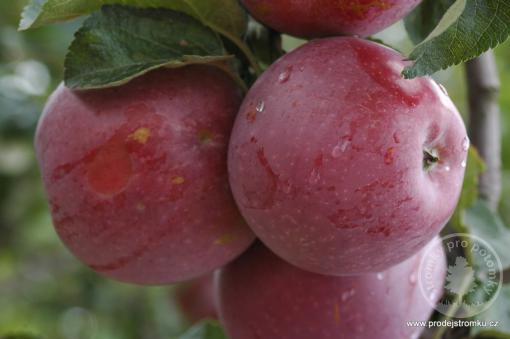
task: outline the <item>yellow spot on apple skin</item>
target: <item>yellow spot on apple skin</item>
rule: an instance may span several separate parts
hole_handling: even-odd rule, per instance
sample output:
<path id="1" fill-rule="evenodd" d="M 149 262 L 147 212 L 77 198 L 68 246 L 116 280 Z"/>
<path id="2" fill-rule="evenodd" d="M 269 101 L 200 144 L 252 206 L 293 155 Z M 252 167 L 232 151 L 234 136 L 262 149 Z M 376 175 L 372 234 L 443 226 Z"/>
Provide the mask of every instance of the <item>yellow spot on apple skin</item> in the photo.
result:
<path id="1" fill-rule="evenodd" d="M 357 2 L 346 2 L 342 0 L 337 2 L 337 6 L 344 11 L 348 11 L 356 15 L 361 18 L 365 17 L 369 10 L 373 8 L 377 8 L 381 10 L 386 10 L 390 9 L 393 5 L 390 1 L 386 0 L 373 0 L 369 2 L 364 4 Z"/>
<path id="2" fill-rule="evenodd" d="M 334 315 L 335 323 L 339 325 L 340 323 L 340 309 L 338 303 L 335 303 L 334 308 Z"/>
<path id="3" fill-rule="evenodd" d="M 176 185 L 180 185 L 184 183 L 185 181 L 184 177 L 180 176 L 176 176 L 171 179 L 171 182 Z"/>
<path id="4" fill-rule="evenodd" d="M 215 240 L 215 244 L 218 245 L 227 245 L 231 243 L 235 240 L 235 236 L 229 233 L 222 235 L 221 237 Z"/>
<path id="5" fill-rule="evenodd" d="M 141 144 L 146 144 L 149 139 L 151 136 L 151 131 L 149 128 L 144 127 L 140 128 L 139 128 L 131 134 L 129 135 L 129 139 L 134 140 L 140 143 Z"/>
<path id="6" fill-rule="evenodd" d="M 136 208 L 139 212 L 143 212 L 145 210 L 146 206 L 142 203 L 138 203 L 136 206 Z"/>
<path id="7" fill-rule="evenodd" d="M 209 142 L 213 139 L 213 133 L 210 131 L 206 129 L 205 129 L 198 131 L 198 137 L 201 143 L 204 144 L 208 143 Z"/>

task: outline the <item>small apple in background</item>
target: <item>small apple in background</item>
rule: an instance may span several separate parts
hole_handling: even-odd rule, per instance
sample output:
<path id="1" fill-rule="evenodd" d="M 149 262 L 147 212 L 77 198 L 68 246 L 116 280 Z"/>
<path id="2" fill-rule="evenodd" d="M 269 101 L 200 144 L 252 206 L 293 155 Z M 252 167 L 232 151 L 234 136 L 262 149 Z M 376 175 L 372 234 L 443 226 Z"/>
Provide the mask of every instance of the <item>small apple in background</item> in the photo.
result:
<path id="1" fill-rule="evenodd" d="M 438 301 L 440 297 L 439 293 L 431 298 L 424 296 L 417 281 L 422 252 L 404 262 L 384 272 L 350 277 L 331 277 L 307 272 L 299 269 L 283 261 L 258 242 L 250 250 L 235 261 L 221 270 L 217 282 L 220 319 L 225 327 L 230 339 L 373 339 L 403 339 L 418 338 L 422 328 L 407 327 L 407 321 L 427 321 L 433 310 L 428 301 Z M 441 291 L 446 273 L 446 260 L 442 246 L 434 246 L 428 253 L 435 251 L 440 259 L 430 272 L 427 281 Z"/>
<path id="2" fill-rule="evenodd" d="M 151 72 L 122 86 L 103 90 L 73 91 L 61 85 L 51 97 L 40 120 L 36 135 L 36 150 L 56 229 L 62 240 L 77 257 L 94 270 L 121 281 L 144 284 L 162 284 L 183 281 L 203 275 L 227 263 L 248 248 L 254 237 L 237 210 L 229 189 L 226 163 L 228 142 L 233 122 L 241 100 L 241 95 L 235 84 L 224 72 L 209 66 L 190 66 L 178 69 L 163 69 Z"/>
<path id="3" fill-rule="evenodd" d="M 300 37 L 314 38 L 319 37 L 343 35 L 350 35 L 367 36 L 378 32 L 400 20 L 419 4 L 422 0 L 339 0 L 335 1 L 327 0 L 243 0 L 244 5 L 253 16 L 262 23 L 278 31 Z"/>
<path id="4" fill-rule="evenodd" d="M 183 284 L 177 288 L 175 295 L 177 303 L 187 321 L 194 323 L 204 319 L 217 319 L 217 311 L 214 290 L 214 274 L 209 274 L 204 276 Z"/>
<path id="5" fill-rule="evenodd" d="M 229 150 L 229 167 L 230 181 L 234 196 L 246 220 L 258 237 L 274 252 L 289 262 L 303 269 L 322 274 L 343 275 L 382 271 L 414 255 L 439 232 L 451 216 L 456 206 L 462 185 L 469 142 L 462 119 L 452 102 L 442 88 L 428 77 L 406 80 L 400 76 L 405 63 L 400 53 L 375 43 L 355 38 L 330 38 L 313 41 L 281 58 L 262 75 L 247 94 L 235 124 Z"/>

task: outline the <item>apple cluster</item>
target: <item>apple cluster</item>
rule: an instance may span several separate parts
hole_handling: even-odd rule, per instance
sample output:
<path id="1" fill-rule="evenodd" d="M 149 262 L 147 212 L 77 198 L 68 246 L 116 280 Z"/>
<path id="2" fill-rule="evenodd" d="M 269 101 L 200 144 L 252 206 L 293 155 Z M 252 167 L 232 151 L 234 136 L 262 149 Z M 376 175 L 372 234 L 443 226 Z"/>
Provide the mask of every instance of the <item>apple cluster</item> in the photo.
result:
<path id="1" fill-rule="evenodd" d="M 416 286 L 416 270 L 426 247 L 438 234 L 454 212 L 461 190 L 469 144 L 463 120 L 444 89 L 429 77 L 406 80 L 400 75 L 407 62 L 401 54 L 380 44 L 356 37 L 330 37 L 337 35 L 367 36 L 395 22 L 416 6 L 420 0 L 244 0 L 244 4 L 255 18 L 280 32 L 316 39 L 289 53 L 270 66 L 245 96 L 224 70 L 206 64 L 152 71 L 123 85 L 100 90 L 74 91 L 61 85 L 51 97 L 44 110 L 36 134 L 36 149 L 56 231 L 71 252 L 90 268 L 119 281 L 150 285 L 176 283 L 198 278 L 197 287 L 183 294 L 182 303 L 193 319 L 218 313 L 230 339 L 416 338 L 420 332 L 405 326 L 405 321 L 427 320 L 433 310 Z M 434 282 L 441 286 L 446 271 L 443 263 L 431 273 Z M 193 297 L 194 290 L 209 301 L 205 307 Z M 218 268 L 214 292 L 211 277 L 202 278 Z"/>

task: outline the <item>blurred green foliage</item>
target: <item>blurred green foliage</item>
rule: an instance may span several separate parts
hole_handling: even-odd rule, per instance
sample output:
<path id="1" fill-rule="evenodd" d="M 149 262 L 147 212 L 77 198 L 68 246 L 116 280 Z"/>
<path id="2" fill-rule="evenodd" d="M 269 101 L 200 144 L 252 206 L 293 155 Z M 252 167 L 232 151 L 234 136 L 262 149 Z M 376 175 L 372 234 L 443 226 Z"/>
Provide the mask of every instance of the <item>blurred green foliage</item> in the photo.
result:
<path id="1" fill-rule="evenodd" d="M 34 335 L 54 339 L 144 339 L 173 338 L 187 326 L 172 297 L 173 287 L 157 287 L 145 288 L 122 284 L 100 277 L 76 261 L 60 242 L 52 227 L 32 147 L 32 140 L 38 117 L 46 98 L 62 79 L 64 55 L 80 22 L 49 26 L 21 33 L 16 30 L 24 0 L 2 0 L 0 4 L 0 336 L 14 333 L 9 338 L 30 338 Z M 510 135 L 510 42 L 496 49 L 502 81 L 501 103 L 503 114 L 505 184 L 501 210 L 506 223 L 510 224 Z M 465 80 L 462 65 L 437 74 L 437 79 L 445 84 L 461 111 L 466 114 Z M 398 24 L 377 37 L 405 52 L 410 50 L 411 45 L 404 32 L 402 24 Z M 284 48 L 292 48 L 301 42 L 295 39 L 285 39 Z"/>

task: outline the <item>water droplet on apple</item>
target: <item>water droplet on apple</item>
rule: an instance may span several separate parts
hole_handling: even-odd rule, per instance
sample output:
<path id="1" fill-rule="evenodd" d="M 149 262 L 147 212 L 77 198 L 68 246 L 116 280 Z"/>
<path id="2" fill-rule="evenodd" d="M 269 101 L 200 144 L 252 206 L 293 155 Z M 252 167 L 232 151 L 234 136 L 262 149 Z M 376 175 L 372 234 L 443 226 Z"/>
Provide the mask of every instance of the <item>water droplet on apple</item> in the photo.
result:
<path id="1" fill-rule="evenodd" d="M 450 165 L 449 167 L 448 165 L 444 167 L 444 169 L 447 173 L 448 172 L 451 170 Z"/>
<path id="2" fill-rule="evenodd" d="M 315 184 L 319 181 L 321 177 L 318 169 L 316 168 L 315 168 L 311 171 L 309 179 L 309 183 L 314 184 Z"/>
<path id="3" fill-rule="evenodd" d="M 346 301 L 351 298 L 355 295 L 355 290 L 353 289 L 351 289 L 347 291 L 342 293 L 341 298 L 342 301 Z"/>
<path id="4" fill-rule="evenodd" d="M 349 143 L 348 141 L 344 141 L 342 142 L 341 142 L 334 147 L 331 154 L 333 158 L 337 158 L 341 156 L 342 153 L 346 150 Z"/>
<path id="5" fill-rule="evenodd" d="M 445 87 L 441 84 L 439 84 L 439 86 L 442 92 L 447 96 L 449 96 L 449 95 Z"/>
<path id="6" fill-rule="evenodd" d="M 291 67 L 287 67 L 282 73 L 281 72 L 278 78 L 279 83 L 283 83 L 287 82 L 290 78 L 291 73 L 292 69 Z"/>
<path id="7" fill-rule="evenodd" d="M 468 150 L 470 146 L 470 141 L 468 137 L 467 136 L 463 139 L 462 144 L 462 148 L 464 151 L 468 151 Z"/>
<path id="8" fill-rule="evenodd" d="M 434 300 L 436 298 L 437 294 L 437 292 L 435 288 L 434 288 L 432 289 L 431 289 L 428 296 L 430 300 Z"/>
<path id="9" fill-rule="evenodd" d="M 467 164 L 466 160 L 463 160 L 461 163 L 461 167 L 466 168 Z"/>
<path id="10" fill-rule="evenodd" d="M 380 272 L 381 273 L 377 273 L 377 279 L 379 280 L 383 280 L 384 278 L 384 273 Z"/>
<path id="11" fill-rule="evenodd" d="M 411 285 L 415 285 L 417 281 L 417 277 L 415 273 L 412 273 L 409 277 L 409 281 Z"/>
<path id="12" fill-rule="evenodd" d="M 400 144 L 400 138 L 397 133 L 396 131 L 393 135 L 393 138 L 394 142 L 398 144 L 399 142 Z"/>
<path id="13" fill-rule="evenodd" d="M 256 110 L 258 113 L 262 113 L 265 109 L 265 102 L 261 100 L 257 103 Z"/>

